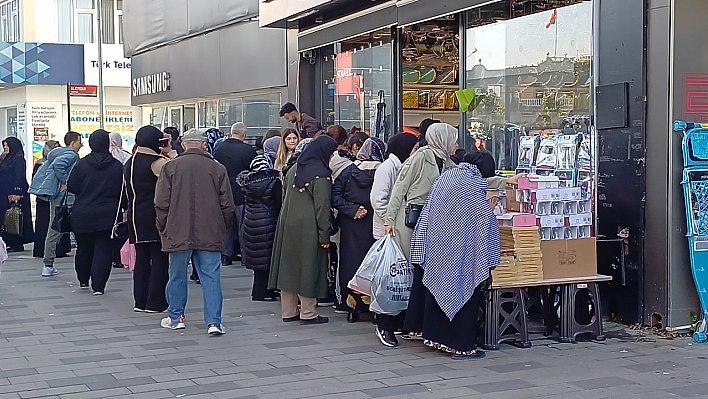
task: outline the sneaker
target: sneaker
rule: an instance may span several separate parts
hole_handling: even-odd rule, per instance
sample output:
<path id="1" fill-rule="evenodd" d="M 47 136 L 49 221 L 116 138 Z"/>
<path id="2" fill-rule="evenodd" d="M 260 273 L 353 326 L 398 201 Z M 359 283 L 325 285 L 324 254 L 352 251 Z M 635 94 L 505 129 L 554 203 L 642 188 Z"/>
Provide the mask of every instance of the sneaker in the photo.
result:
<path id="1" fill-rule="evenodd" d="M 89 288 L 89 285 L 87 283 L 83 283 L 81 284 L 80 285 L 80 289 L 84 290 Z"/>
<path id="2" fill-rule="evenodd" d="M 233 262 L 231 258 L 226 256 L 222 256 L 221 259 L 221 265 L 224 266 L 230 266 L 234 263 Z"/>
<path id="3" fill-rule="evenodd" d="M 353 310 L 346 304 L 344 303 L 334 304 L 334 313 L 339 314 L 347 314 L 351 312 Z"/>
<path id="4" fill-rule="evenodd" d="M 376 335 L 384 346 L 391 347 L 398 347 L 399 343 L 395 336 L 393 332 L 382 330 L 378 328 L 376 330 Z"/>
<path id="5" fill-rule="evenodd" d="M 451 360 L 455 360 L 480 359 L 485 357 L 486 356 L 485 352 L 482 351 L 478 349 L 476 349 L 466 354 L 464 353 L 455 353 L 451 355 Z"/>
<path id="6" fill-rule="evenodd" d="M 93 294 L 93 296 L 99 296 L 104 295 L 104 292 L 98 291 L 94 291 Z"/>
<path id="7" fill-rule="evenodd" d="M 44 277 L 50 277 L 54 276 L 58 274 L 58 270 L 53 266 L 46 266 L 43 268 L 42 275 Z"/>
<path id="8" fill-rule="evenodd" d="M 215 324 L 210 324 L 208 327 L 208 334 L 211 335 L 221 335 L 225 334 L 225 330 L 221 325 Z"/>
<path id="9" fill-rule="evenodd" d="M 147 313 L 153 314 L 156 313 L 161 313 L 162 311 L 155 310 L 149 309 L 145 309 L 144 312 Z"/>
<path id="10" fill-rule="evenodd" d="M 145 310 L 137 307 L 134 307 L 133 311 L 136 312 L 145 312 Z"/>
<path id="11" fill-rule="evenodd" d="M 317 305 L 317 307 L 330 307 L 334 305 L 334 301 L 324 299 L 322 300 L 318 300 Z"/>
<path id="12" fill-rule="evenodd" d="M 169 316 L 164 318 L 161 321 L 161 327 L 174 330 L 187 328 L 186 327 L 184 321 L 184 316 L 181 316 L 176 320 L 171 319 Z"/>

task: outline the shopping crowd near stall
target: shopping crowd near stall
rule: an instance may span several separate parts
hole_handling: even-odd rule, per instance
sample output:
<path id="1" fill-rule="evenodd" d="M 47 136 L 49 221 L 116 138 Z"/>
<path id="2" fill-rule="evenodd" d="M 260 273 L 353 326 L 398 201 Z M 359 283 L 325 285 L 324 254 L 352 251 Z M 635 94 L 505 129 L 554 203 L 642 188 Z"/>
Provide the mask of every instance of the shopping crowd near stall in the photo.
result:
<path id="1" fill-rule="evenodd" d="M 384 346 L 399 346 L 398 338 L 417 340 L 459 359 L 485 357 L 476 345 L 477 315 L 492 270 L 501 260 L 499 224 L 486 198 L 487 187 L 503 187 L 507 180 L 495 175 L 495 160 L 485 150 L 466 153 L 458 148 L 458 128 L 429 119 L 421 121 L 418 135 L 406 132 L 393 135 L 386 143 L 363 132 L 333 124 L 324 131 L 319 122 L 287 102 L 279 114 L 297 128 L 268 131 L 256 148 L 246 143 L 247 125 L 235 122 L 226 138 L 218 129 L 191 129 L 181 136 L 176 128 L 143 127 L 138 130 L 132 154 L 123 150 L 121 135 L 96 129 L 87 140 L 91 153 L 80 159 L 78 152 L 84 144 L 80 135 L 69 131 L 61 142 L 49 140 L 28 184 L 22 143 L 12 136 L 4 140 L 0 163 L 0 215 L 4 224 L 2 239 L 9 252 L 23 251 L 26 243 L 34 242 L 34 257 L 43 257 L 42 277 L 50 278 L 61 272 L 54 266 L 55 258 L 67 256 L 75 239 L 75 270 L 81 289 L 91 289 L 96 297 L 110 292 L 108 281 L 113 267 L 129 267 L 133 273 L 134 312 L 167 313 L 160 326 L 170 329 L 184 329 L 190 263 L 192 280 L 201 285 L 204 299 L 204 319 L 210 335 L 223 335 L 220 269 L 236 260 L 253 272 L 252 301 L 280 301 L 283 323 L 326 324 L 329 318 L 319 315 L 318 307 L 331 306 L 355 323 L 365 311 L 374 315 L 376 335 Z M 36 217 L 33 225 L 29 193 L 36 196 Z"/>

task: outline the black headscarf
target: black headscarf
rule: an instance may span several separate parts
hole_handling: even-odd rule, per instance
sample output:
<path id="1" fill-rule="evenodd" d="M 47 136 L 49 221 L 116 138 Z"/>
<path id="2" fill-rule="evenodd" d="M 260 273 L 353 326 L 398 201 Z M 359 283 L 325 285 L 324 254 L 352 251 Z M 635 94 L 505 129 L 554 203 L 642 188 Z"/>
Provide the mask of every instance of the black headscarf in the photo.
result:
<path id="1" fill-rule="evenodd" d="M 145 147 L 155 151 L 156 155 L 160 153 L 161 141 L 164 137 L 164 134 L 160 130 L 153 126 L 148 125 L 140 128 L 137 132 L 135 141 L 138 146 Z"/>
<path id="2" fill-rule="evenodd" d="M 89 138 L 89 145 L 92 151 L 96 153 L 108 153 L 110 150 L 110 137 L 108 132 L 102 129 L 98 129 L 91 134 Z"/>
<path id="3" fill-rule="evenodd" d="M 330 157 L 338 147 L 336 143 L 330 136 L 322 135 L 311 142 L 299 156 L 297 162 L 297 167 L 295 181 L 295 188 L 302 189 L 316 178 L 324 178 L 331 177 L 332 172 L 329 166 Z"/>
<path id="4" fill-rule="evenodd" d="M 3 145 L 7 144 L 9 148 L 9 153 L 3 156 L 0 160 L 0 169 L 9 164 L 10 161 L 16 158 L 24 158 L 24 153 L 22 148 L 22 144 L 20 140 L 14 137 L 9 137 L 2 141 Z"/>
<path id="5" fill-rule="evenodd" d="M 418 138 L 412 134 L 403 132 L 404 133 L 399 133 L 390 138 L 387 144 L 386 158 L 388 158 L 390 154 L 394 154 L 399 159 L 401 163 L 405 162 L 410 156 L 413 149 L 418 142 Z"/>
<path id="6" fill-rule="evenodd" d="M 480 172 L 481 176 L 484 178 L 488 178 L 496 175 L 496 166 L 495 161 L 493 157 L 489 152 L 483 151 L 473 151 L 466 154 L 463 158 L 463 162 L 472 164 L 476 166 Z"/>
<path id="7" fill-rule="evenodd" d="M 422 120 L 419 125 L 419 135 L 418 140 L 419 138 L 420 147 L 426 146 L 427 145 L 427 141 L 425 136 L 427 131 L 430 126 L 436 123 L 441 123 L 441 121 L 428 118 L 427 118 L 423 120 Z"/>

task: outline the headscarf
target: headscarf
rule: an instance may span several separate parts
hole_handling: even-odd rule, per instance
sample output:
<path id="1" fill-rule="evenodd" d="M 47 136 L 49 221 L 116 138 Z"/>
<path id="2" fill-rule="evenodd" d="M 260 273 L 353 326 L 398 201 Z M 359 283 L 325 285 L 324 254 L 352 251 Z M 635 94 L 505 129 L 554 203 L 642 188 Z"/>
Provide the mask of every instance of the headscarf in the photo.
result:
<path id="1" fill-rule="evenodd" d="M 250 170 L 253 172 L 257 172 L 261 171 L 270 170 L 274 168 L 274 164 L 270 156 L 264 154 L 262 155 L 258 155 L 254 158 L 250 164 Z"/>
<path id="2" fill-rule="evenodd" d="M 122 136 L 118 133 L 112 131 L 109 135 L 110 143 L 110 152 L 112 156 L 124 165 L 131 156 L 131 155 L 123 149 L 122 144 Z"/>
<path id="3" fill-rule="evenodd" d="M 305 138 L 299 142 L 295 149 L 293 153 L 293 157 L 299 156 L 304 150 L 313 140 L 312 138 Z"/>
<path id="4" fill-rule="evenodd" d="M 435 123 L 430 126 L 426 134 L 427 146 L 434 152 L 436 157 L 443 160 L 446 160 L 450 158 L 450 153 L 454 147 L 458 139 L 458 130 L 446 123 Z"/>
<path id="5" fill-rule="evenodd" d="M 439 123 L 442 121 L 428 118 L 426 118 L 421 121 L 419 125 L 419 135 L 418 139 L 421 147 L 424 146 L 428 145 L 426 138 L 427 131 L 432 124 Z"/>
<path id="6" fill-rule="evenodd" d="M 487 178 L 492 177 L 496 175 L 496 165 L 493 156 L 489 153 L 485 151 L 473 151 L 464 155 L 462 162 L 471 164 L 476 166 L 480 173 L 483 178 Z"/>
<path id="7" fill-rule="evenodd" d="M 138 146 L 145 147 L 153 150 L 156 154 L 160 154 L 161 141 L 164 137 L 164 133 L 155 127 L 150 125 L 147 125 L 140 128 L 137 132 L 135 141 Z"/>
<path id="8" fill-rule="evenodd" d="M 216 128 L 210 128 L 206 130 L 207 140 L 207 145 L 206 150 L 208 153 L 213 155 L 218 140 L 224 138 L 224 133 L 220 130 Z"/>
<path id="9" fill-rule="evenodd" d="M 42 158 L 36 161 L 36 164 L 41 165 L 47 161 L 47 158 L 50 152 L 55 148 L 56 148 L 59 143 L 57 140 L 49 140 L 45 142 L 42 153 Z"/>
<path id="10" fill-rule="evenodd" d="M 377 138 L 368 138 L 363 144 L 357 155 L 357 159 L 363 161 L 375 161 L 382 162 L 385 160 L 384 156 L 386 152 L 386 146 L 384 142 Z"/>
<path id="11" fill-rule="evenodd" d="M 279 136 L 269 138 L 263 142 L 264 154 L 271 156 L 274 160 L 277 156 L 277 154 L 281 140 L 280 136 Z"/>
<path id="12" fill-rule="evenodd" d="M 401 163 L 405 162 L 410 156 L 413 149 L 418 142 L 418 138 L 412 134 L 408 133 L 399 133 L 390 138 L 387 145 L 386 159 L 390 154 L 394 154 L 398 158 Z"/>
<path id="13" fill-rule="evenodd" d="M 298 158 L 297 163 L 297 168 L 295 180 L 295 188 L 302 189 L 317 178 L 331 178 L 331 170 L 329 166 L 329 159 L 337 148 L 336 142 L 330 137 L 325 135 L 321 135 L 310 143 Z"/>
<path id="14" fill-rule="evenodd" d="M 472 296 L 478 285 L 490 277 L 490 268 L 497 266 L 500 261 L 500 235 L 497 220 L 486 199 L 487 182 L 483 179 L 476 166 L 463 162 L 459 167 L 444 172 L 434 183 L 416 226 L 411 243 L 411 263 L 418 264 L 424 269 L 423 282 L 447 317 L 452 320 Z M 460 241 L 466 245 L 460 246 Z M 455 237 L 455 241 L 448 238 Z"/>
<path id="15" fill-rule="evenodd" d="M 7 165 L 10 161 L 16 158 L 24 158 L 24 154 L 22 146 L 22 142 L 18 139 L 14 137 L 8 137 L 2 141 L 3 145 L 7 144 L 9 148 L 9 152 L 0 160 L 0 169 Z"/>
<path id="16" fill-rule="evenodd" d="M 89 146 L 93 153 L 110 153 L 110 138 L 108 132 L 102 129 L 98 129 L 93 132 L 89 137 Z"/>

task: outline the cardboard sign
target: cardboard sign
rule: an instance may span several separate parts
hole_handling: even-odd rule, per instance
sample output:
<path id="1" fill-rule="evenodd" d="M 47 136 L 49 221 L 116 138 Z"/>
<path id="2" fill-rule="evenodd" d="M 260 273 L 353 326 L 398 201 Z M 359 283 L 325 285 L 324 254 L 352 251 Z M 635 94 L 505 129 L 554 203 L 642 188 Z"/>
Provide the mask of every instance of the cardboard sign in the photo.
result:
<path id="1" fill-rule="evenodd" d="M 597 265 L 596 242 L 595 237 L 587 238 L 564 240 L 541 241 L 541 249 L 543 256 L 543 279 L 586 277 L 597 275 Z"/>

